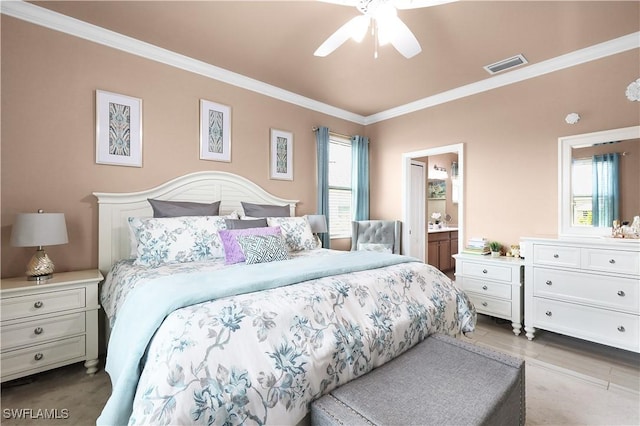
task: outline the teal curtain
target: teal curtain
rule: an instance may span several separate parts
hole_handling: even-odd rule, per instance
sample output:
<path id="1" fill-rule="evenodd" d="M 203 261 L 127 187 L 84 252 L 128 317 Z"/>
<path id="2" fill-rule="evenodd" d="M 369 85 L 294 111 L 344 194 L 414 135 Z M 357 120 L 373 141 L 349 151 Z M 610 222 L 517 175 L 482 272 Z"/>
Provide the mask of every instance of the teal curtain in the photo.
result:
<path id="1" fill-rule="evenodd" d="M 596 155 L 593 157 L 592 178 L 592 218 L 593 226 L 600 227 L 612 227 L 612 220 L 619 220 L 619 158 L 617 153 L 608 153 L 610 154 Z"/>
<path id="2" fill-rule="evenodd" d="M 319 127 L 316 131 L 317 165 L 317 213 L 325 216 L 327 223 L 327 228 L 328 232 L 321 234 L 320 238 L 322 242 L 322 247 L 326 248 L 330 248 L 330 239 L 329 194 L 329 183 L 328 178 L 329 156 L 329 129 L 326 127 Z"/>
<path id="3" fill-rule="evenodd" d="M 369 220 L 369 145 L 369 141 L 367 137 L 359 136 L 352 136 L 352 200 L 353 220 Z"/>

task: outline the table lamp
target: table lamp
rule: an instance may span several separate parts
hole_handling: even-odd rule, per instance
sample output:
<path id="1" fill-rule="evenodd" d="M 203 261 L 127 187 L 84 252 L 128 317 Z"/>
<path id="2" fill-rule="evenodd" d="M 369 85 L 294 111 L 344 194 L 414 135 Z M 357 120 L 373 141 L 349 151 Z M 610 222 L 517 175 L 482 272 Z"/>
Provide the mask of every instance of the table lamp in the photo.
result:
<path id="1" fill-rule="evenodd" d="M 44 213 L 43 210 L 38 210 L 38 213 L 22 213 L 17 215 L 12 229 L 11 240 L 11 245 L 18 247 L 38 247 L 36 252 L 27 265 L 26 275 L 28 280 L 35 281 L 45 281 L 53 276 L 54 267 L 53 263 L 44 250 L 43 246 L 59 245 L 68 243 L 68 238 L 64 214 L 62 213 Z"/>
<path id="2" fill-rule="evenodd" d="M 327 233 L 327 224 L 325 215 L 307 215 L 308 220 L 311 228 L 312 233 L 318 238 L 318 233 Z"/>

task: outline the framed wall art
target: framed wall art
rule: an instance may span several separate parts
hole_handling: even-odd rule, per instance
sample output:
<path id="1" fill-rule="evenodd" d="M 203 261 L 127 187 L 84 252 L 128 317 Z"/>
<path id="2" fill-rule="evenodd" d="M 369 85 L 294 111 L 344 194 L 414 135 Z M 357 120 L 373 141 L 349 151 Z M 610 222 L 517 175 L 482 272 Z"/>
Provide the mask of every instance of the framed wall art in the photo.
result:
<path id="1" fill-rule="evenodd" d="M 96 163 L 101 164 L 137 167 L 142 167 L 142 99 L 104 91 L 96 90 Z"/>
<path id="2" fill-rule="evenodd" d="M 293 133 L 275 129 L 271 129 L 270 158 L 270 179 L 293 180 Z"/>
<path id="3" fill-rule="evenodd" d="M 229 106 L 224 105 L 201 99 L 200 102 L 200 159 L 216 161 L 231 162 L 231 110 Z"/>
<path id="4" fill-rule="evenodd" d="M 429 179 L 428 182 L 428 198 L 433 199 L 446 199 L 446 181 L 442 180 L 433 180 Z"/>

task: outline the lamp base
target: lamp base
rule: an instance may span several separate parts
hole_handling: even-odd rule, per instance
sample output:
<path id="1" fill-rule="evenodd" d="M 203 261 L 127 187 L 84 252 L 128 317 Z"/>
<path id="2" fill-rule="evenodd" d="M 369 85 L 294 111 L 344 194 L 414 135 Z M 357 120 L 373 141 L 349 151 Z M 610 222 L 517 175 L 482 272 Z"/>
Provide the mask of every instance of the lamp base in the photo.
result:
<path id="1" fill-rule="evenodd" d="M 54 264 L 43 249 L 40 246 L 27 265 L 26 275 L 29 281 L 43 281 L 49 279 L 53 276 L 54 268 Z"/>

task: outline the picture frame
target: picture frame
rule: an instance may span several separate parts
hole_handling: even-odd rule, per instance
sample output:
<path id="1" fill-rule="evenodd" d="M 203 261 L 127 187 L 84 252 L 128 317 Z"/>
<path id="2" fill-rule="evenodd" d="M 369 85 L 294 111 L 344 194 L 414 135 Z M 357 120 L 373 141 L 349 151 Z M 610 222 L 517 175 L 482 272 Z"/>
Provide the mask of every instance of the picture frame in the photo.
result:
<path id="1" fill-rule="evenodd" d="M 102 164 L 135 167 L 142 167 L 142 99 L 129 96 L 100 90 L 96 90 L 96 164 Z"/>
<path id="2" fill-rule="evenodd" d="M 429 199 L 446 199 L 446 180 L 441 180 L 429 179 L 428 182 L 428 186 L 427 190 Z"/>
<path id="3" fill-rule="evenodd" d="M 270 178 L 280 180 L 293 180 L 293 134 L 287 131 L 275 129 L 271 129 L 270 136 Z"/>
<path id="4" fill-rule="evenodd" d="M 200 159 L 205 160 L 227 162 L 231 162 L 231 109 L 229 106 L 202 99 L 200 101 Z"/>

